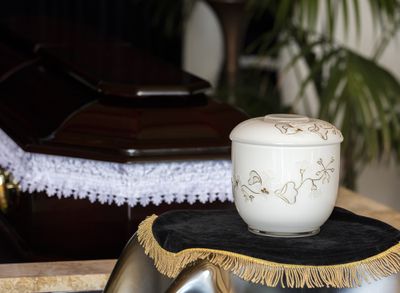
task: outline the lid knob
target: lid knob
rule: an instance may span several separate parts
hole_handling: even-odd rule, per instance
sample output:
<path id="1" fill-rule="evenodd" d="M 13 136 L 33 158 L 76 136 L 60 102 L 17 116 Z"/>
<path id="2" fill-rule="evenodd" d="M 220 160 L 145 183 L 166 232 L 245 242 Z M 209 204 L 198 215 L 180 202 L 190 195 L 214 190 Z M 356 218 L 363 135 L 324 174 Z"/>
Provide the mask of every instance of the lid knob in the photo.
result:
<path id="1" fill-rule="evenodd" d="M 294 114 L 269 114 L 264 117 L 264 121 L 284 122 L 307 122 L 311 119 L 306 116 Z"/>

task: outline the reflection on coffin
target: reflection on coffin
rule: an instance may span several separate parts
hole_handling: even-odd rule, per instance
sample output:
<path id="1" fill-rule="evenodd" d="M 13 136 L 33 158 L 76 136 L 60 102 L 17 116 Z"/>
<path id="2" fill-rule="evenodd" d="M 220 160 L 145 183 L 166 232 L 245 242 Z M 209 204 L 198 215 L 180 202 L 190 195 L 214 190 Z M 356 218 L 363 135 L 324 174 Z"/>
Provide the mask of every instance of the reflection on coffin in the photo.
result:
<path id="1" fill-rule="evenodd" d="M 73 32 L 66 34 L 67 25 L 50 26 L 52 31 L 38 30 L 36 19 L 30 19 L 21 30 L 21 22 L 11 21 L 2 24 L 1 29 L 6 38 L 0 40 L 0 167 L 11 173 L 20 188 L 21 193 L 8 192 L 3 196 L 7 202 L 6 217 L 17 237 L 21 237 L 29 253 L 20 255 L 20 261 L 70 259 L 115 258 L 135 230 L 138 223 L 148 215 L 178 208 L 192 208 L 229 207 L 231 198 L 229 153 L 230 145 L 228 134 L 233 127 L 246 118 L 242 112 L 207 97 L 203 92 L 209 88 L 208 83 L 121 42 L 99 40 Z M 71 36 L 68 41 L 57 39 L 62 34 Z M 55 34 L 54 28 L 61 30 Z"/>

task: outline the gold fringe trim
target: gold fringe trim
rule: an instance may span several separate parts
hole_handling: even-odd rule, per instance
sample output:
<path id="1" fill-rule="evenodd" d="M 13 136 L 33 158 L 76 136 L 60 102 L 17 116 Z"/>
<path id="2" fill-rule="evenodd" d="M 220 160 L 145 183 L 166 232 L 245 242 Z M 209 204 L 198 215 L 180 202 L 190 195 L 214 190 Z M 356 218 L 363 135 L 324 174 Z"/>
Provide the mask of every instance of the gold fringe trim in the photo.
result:
<path id="1" fill-rule="evenodd" d="M 171 278 L 175 278 L 188 264 L 198 260 L 206 260 L 213 264 L 218 266 L 223 269 L 231 272 L 244 280 L 259 284 L 263 284 L 272 287 L 276 287 L 279 283 L 282 287 L 297 288 L 302 288 L 306 287 L 311 288 L 329 287 L 342 288 L 359 287 L 364 281 L 368 282 L 372 279 L 377 280 L 399 272 L 400 268 L 400 244 L 397 244 L 385 251 L 374 256 L 358 261 L 337 265 L 315 266 L 286 264 L 267 261 L 235 253 L 220 250 L 199 248 L 186 249 L 177 253 L 170 252 L 162 248 L 154 237 L 152 230 L 153 224 L 157 217 L 156 215 L 152 215 L 144 220 L 139 226 L 137 231 L 138 241 L 144 249 L 146 255 L 153 259 L 155 265 L 159 272 Z"/>

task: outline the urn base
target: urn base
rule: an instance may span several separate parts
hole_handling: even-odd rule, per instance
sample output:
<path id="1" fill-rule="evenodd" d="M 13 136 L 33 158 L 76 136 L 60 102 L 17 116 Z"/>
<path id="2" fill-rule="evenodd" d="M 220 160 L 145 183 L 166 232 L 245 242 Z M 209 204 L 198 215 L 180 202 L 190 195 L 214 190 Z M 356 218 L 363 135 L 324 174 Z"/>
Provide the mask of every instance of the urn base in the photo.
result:
<path id="1" fill-rule="evenodd" d="M 299 232 L 270 232 L 252 228 L 248 226 L 248 230 L 252 233 L 256 234 L 256 235 L 272 237 L 289 238 L 296 238 L 313 236 L 319 233 L 320 232 L 320 228 L 311 231 Z"/>

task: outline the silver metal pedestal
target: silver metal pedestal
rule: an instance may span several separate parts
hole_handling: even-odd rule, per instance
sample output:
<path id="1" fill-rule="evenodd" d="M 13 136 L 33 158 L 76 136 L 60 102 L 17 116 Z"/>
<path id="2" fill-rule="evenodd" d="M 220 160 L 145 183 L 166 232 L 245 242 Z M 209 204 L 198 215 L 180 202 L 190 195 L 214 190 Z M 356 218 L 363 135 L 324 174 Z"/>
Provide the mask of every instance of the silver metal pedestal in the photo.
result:
<path id="1" fill-rule="evenodd" d="M 343 293 L 376 293 L 380 292 L 391 293 L 400 293 L 400 278 L 399 274 L 377 281 L 372 280 L 370 284 L 366 283 L 362 287 L 356 288 L 342 289 L 330 288 L 304 289 L 273 288 L 244 281 L 229 272 L 223 270 L 216 266 L 205 261 L 201 261 L 191 264 L 181 272 L 175 280 L 167 278 L 159 273 L 153 265 L 153 261 L 144 254 L 143 248 L 139 244 L 135 234 L 125 248 L 112 273 L 104 291 L 106 293 L 217 293 L 301 293 L 315 293 L 319 292 L 328 293 L 338 292 Z"/>

